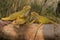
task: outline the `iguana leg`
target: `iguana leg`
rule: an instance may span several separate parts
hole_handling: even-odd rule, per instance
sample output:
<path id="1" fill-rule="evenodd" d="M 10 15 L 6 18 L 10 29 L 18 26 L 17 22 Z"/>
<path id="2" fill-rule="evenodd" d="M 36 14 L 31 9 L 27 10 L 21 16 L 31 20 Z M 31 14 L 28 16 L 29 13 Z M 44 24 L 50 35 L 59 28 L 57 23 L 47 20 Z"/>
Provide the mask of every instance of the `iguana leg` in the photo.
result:
<path id="1" fill-rule="evenodd" d="M 14 24 L 16 24 L 16 21 L 17 19 L 18 21 L 19 17 L 17 17 L 16 20 L 15 20 L 11 23 Z"/>
<path id="2" fill-rule="evenodd" d="M 36 21 L 34 20 L 30 21 L 32 22 L 25 23 L 28 24 L 32 24 Z"/>
<path id="3" fill-rule="evenodd" d="M 34 20 L 33 20 L 29 23 L 32 24 L 36 21 Z"/>
<path id="4" fill-rule="evenodd" d="M 38 24 L 38 27 L 36 31 L 34 36 L 34 40 L 35 40 L 38 32 L 40 28 L 43 24 L 42 22 L 39 26 Z"/>
<path id="5" fill-rule="evenodd" d="M 13 23 L 18 25 L 23 24 L 27 21 L 23 18 L 18 18 L 14 21 L 13 22 Z"/>
<path id="6" fill-rule="evenodd" d="M 13 21 L 12 24 L 15 24 L 15 21 Z"/>

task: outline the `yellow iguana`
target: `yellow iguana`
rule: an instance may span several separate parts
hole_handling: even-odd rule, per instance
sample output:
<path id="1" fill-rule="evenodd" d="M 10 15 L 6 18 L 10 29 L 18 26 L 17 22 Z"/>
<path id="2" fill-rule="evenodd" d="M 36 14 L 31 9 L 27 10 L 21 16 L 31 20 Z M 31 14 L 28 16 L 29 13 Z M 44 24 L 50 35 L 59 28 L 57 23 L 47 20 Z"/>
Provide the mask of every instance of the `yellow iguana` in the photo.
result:
<path id="1" fill-rule="evenodd" d="M 36 18 L 32 21 L 32 23 L 36 21 L 37 21 L 41 24 L 39 25 L 38 26 L 38 27 L 34 36 L 34 40 L 35 40 L 37 33 L 40 28 L 42 24 L 51 23 L 53 23 L 56 27 L 57 25 L 58 24 L 53 21 L 47 18 L 48 17 L 41 16 L 37 13 L 35 12 L 31 12 L 31 15 Z M 54 28 L 55 28 L 55 27 L 54 26 Z"/>
<path id="2" fill-rule="evenodd" d="M 23 18 L 17 17 L 18 18 L 11 23 L 13 24 L 17 24 L 15 25 L 24 24 L 26 22 L 26 18 L 24 16 Z"/>
<path id="3" fill-rule="evenodd" d="M 31 12 L 31 15 L 36 18 L 31 22 L 34 22 L 34 20 L 40 22 L 38 23 L 43 24 L 52 23 L 56 25 L 58 23 L 56 23 L 48 18 L 44 16 L 40 16 L 37 12 Z"/>
<path id="4" fill-rule="evenodd" d="M 31 8 L 29 5 L 25 5 L 27 6 L 24 6 L 22 10 L 18 12 L 14 13 L 7 17 L 0 19 L 3 20 L 7 21 L 10 20 L 14 20 L 18 18 L 16 17 L 20 17 L 21 18 L 27 15 Z"/>

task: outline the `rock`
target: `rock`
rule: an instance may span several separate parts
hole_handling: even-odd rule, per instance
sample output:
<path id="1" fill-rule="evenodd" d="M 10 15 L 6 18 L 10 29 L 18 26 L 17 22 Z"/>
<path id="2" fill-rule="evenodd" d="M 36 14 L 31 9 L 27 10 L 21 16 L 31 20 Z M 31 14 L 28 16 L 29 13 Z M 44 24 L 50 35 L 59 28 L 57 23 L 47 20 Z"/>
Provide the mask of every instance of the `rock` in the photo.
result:
<path id="1" fill-rule="evenodd" d="M 7 24 L 9 25 L 6 25 L 3 27 L 2 28 L 0 31 L 2 31 L 0 33 L 0 37 L 4 38 L 2 39 L 14 40 L 23 40 L 25 36 L 24 35 L 25 30 L 25 26 L 20 26 L 11 24 Z"/>
<path id="2" fill-rule="evenodd" d="M 33 25 L 27 25 L 28 27 L 26 31 L 25 32 L 25 39 L 28 40 L 34 40 L 35 32 L 37 29 L 37 25 L 35 24 L 31 24 Z"/>
<path id="3" fill-rule="evenodd" d="M 14 25 L 10 24 L 8 25 L 3 27 L 2 32 L 3 30 L 4 34 L 9 35 L 14 37 L 18 34 L 15 32 Z"/>
<path id="4" fill-rule="evenodd" d="M 9 24 L 7 25 L 3 26 L 5 27 L 0 27 L 0 37 L 1 37 L 12 40 L 34 40 L 35 37 L 35 39 L 36 40 L 59 40 L 60 39 L 60 35 L 58 34 L 60 34 L 59 29 L 60 31 L 60 26 L 58 26 L 60 25 L 56 26 L 52 24 L 44 24 L 41 26 L 40 27 L 38 30 L 37 29 L 39 26 L 39 24 L 35 24 L 23 25 L 18 26 L 18 25 Z M 37 33 L 35 32 L 37 31 Z M 37 36 L 35 36 L 35 35 L 36 35 Z"/>
<path id="5" fill-rule="evenodd" d="M 5 38 L 8 39 L 8 38 L 12 40 L 12 39 L 15 40 L 17 38 L 18 34 L 17 34 L 15 29 L 14 26 L 15 25 L 9 24 L 5 26 L 4 26 L 1 31 L 2 31 L 3 34 L 1 35 Z"/>
<path id="6" fill-rule="evenodd" d="M 0 26 L 4 26 L 11 23 L 11 21 L 4 21 L 0 20 Z"/>
<path id="7" fill-rule="evenodd" d="M 41 28 L 39 28 L 35 38 L 35 40 L 46 40 L 44 39 L 48 40 L 51 39 L 49 40 L 54 40 L 55 39 L 54 30 L 54 25 L 50 24 L 44 24 L 46 25 L 42 25 Z M 27 31 L 24 32 L 26 32 L 25 35 L 25 39 L 28 40 L 34 40 L 34 37 L 38 27 L 38 24 L 31 24 L 33 25 L 28 25 L 28 27 Z"/>
<path id="8" fill-rule="evenodd" d="M 58 25 L 55 29 L 55 36 L 56 40 L 60 40 L 60 25 Z"/>

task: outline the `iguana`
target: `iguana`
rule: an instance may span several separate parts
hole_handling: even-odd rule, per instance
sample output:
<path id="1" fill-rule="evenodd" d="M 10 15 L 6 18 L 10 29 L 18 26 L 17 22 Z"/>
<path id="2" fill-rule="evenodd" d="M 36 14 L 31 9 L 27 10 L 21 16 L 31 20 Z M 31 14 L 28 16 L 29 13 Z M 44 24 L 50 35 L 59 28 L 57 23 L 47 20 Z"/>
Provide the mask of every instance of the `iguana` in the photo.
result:
<path id="1" fill-rule="evenodd" d="M 17 17 L 18 18 L 11 23 L 13 24 L 17 24 L 15 25 L 24 24 L 26 22 L 26 18 L 24 16 L 23 18 Z"/>
<path id="2" fill-rule="evenodd" d="M 31 12 L 31 15 L 36 18 L 34 19 L 39 22 L 41 24 L 43 24 L 52 23 L 56 25 L 58 23 L 56 23 L 48 18 L 44 16 L 39 15 L 37 12 Z"/>
<path id="3" fill-rule="evenodd" d="M 41 16 L 36 12 L 31 12 L 31 14 L 34 18 L 35 16 L 35 20 L 32 21 L 32 23 L 36 21 L 37 21 L 41 24 L 40 25 L 39 24 L 35 34 L 34 39 L 35 40 L 37 33 L 41 26 L 42 25 L 48 23 L 52 23 L 56 26 L 58 24 L 53 21 L 47 18 L 48 17 Z"/>
<path id="4" fill-rule="evenodd" d="M 22 10 L 18 12 L 16 12 L 7 17 L 3 18 L 0 19 L 2 20 L 6 20 L 6 21 L 10 20 L 14 20 L 18 17 L 22 18 L 23 17 L 27 15 L 31 8 L 30 5 L 25 5 L 27 6 L 24 6 Z"/>

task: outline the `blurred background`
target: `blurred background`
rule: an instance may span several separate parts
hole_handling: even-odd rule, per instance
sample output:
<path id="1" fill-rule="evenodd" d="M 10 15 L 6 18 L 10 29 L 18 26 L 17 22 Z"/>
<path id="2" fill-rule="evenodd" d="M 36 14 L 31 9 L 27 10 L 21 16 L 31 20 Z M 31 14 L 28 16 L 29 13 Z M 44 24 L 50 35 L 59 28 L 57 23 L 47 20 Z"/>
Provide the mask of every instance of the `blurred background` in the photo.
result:
<path id="1" fill-rule="evenodd" d="M 20 11 L 23 7 L 23 6 L 28 5 L 30 5 L 32 7 L 31 10 L 31 11 L 35 11 L 39 13 L 40 15 L 48 17 L 50 19 L 60 23 L 60 4 L 59 0 L 0 0 L 0 18 L 8 16 L 13 13 L 16 12 Z"/>

